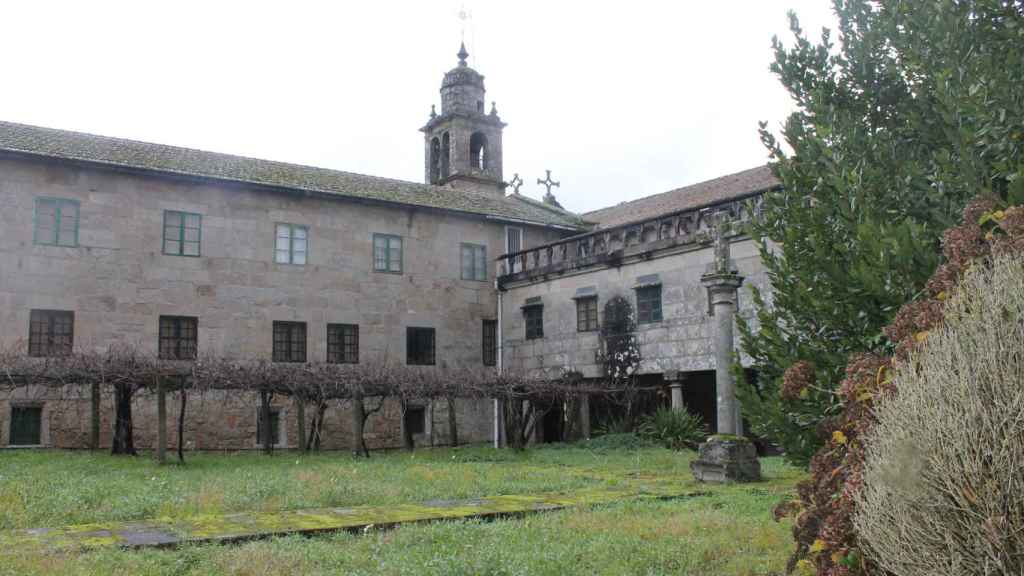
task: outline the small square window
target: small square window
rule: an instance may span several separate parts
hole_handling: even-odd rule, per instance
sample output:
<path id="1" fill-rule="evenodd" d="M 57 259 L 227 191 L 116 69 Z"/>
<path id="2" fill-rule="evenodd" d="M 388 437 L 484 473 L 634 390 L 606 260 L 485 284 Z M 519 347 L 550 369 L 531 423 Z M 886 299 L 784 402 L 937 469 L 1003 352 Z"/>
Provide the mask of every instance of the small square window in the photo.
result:
<path id="1" fill-rule="evenodd" d="M 42 444 L 42 406 L 11 406 L 11 412 L 9 446 L 38 446 Z"/>
<path id="2" fill-rule="evenodd" d="M 461 278 L 464 280 L 483 281 L 487 281 L 487 267 L 486 246 L 463 243 L 461 246 Z"/>
<path id="3" fill-rule="evenodd" d="M 196 358 L 197 352 L 198 319 L 194 317 L 161 316 L 159 320 L 159 357 L 163 359 L 180 360 L 190 360 Z"/>
<path id="4" fill-rule="evenodd" d="M 78 245 L 79 211 L 79 202 L 75 200 L 50 198 L 37 198 L 35 210 L 34 242 L 38 244 L 74 247 Z"/>
<path id="5" fill-rule="evenodd" d="M 30 310 L 30 327 L 28 352 L 29 356 L 40 357 L 56 356 L 70 353 L 73 348 L 74 312 L 70 311 L 48 310 Z"/>
<path id="6" fill-rule="evenodd" d="M 495 366 L 497 357 L 497 320 L 483 320 L 482 346 L 483 362 L 483 366 Z"/>
<path id="7" fill-rule="evenodd" d="M 163 253 L 168 255 L 191 256 L 200 256 L 201 234 L 201 215 L 197 214 L 175 211 L 164 211 Z"/>
<path id="8" fill-rule="evenodd" d="M 662 322 L 662 290 L 660 285 L 636 288 L 637 304 L 637 323 L 640 324 Z"/>
<path id="9" fill-rule="evenodd" d="M 327 324 L 327 363 L 359 363 L 359 326 L 351 324 Z"/>
<path id="10" fill-rule="evenodd" d="M 597 297 L 590 297 L 586 298 L 579 298 L 576 300 L 577 312 L 577 327 L 579 332 L 595 331 L 598 330 L 598 306 Z"/>
<path id="11" fill-rule="evenodd" d="M 274 321 L 273 326 L 273 350 L 272 357 L 274 362 L 306 362 L 306 322 L 292 322 Z"/>
<path id="12" fill-rule="evenodd" d="M 526 340 L 543 338 L 544 334 L 543 329 L 543 306 L 539 305 L 531 305 L 523 308 L 525 324 L 525 336 Z"/>
<path id="13" fill-rule="evenodd" d="M 373 243 L 374 271 L 401 274 L 403 270 L 403 240 L 400 236 L 381 234 L 373 234 Z"/>
<path id="14" fill-rule="evenodd" d="M 305 265 L 307 261 L 308 247 L 308 227 L 292 224 L 277 224 L 275 228 L 275 262 L 283 264 Z"/>
<path id="15" fill-rule="evenodd" d="M 435 328 L 407 327 L 407 365 L 435 365 Z"/>
<path id="16" fill-rule="evenodd" d="M 281 417 L 280 408 L 271 408 L 269 414 L 270 434 L 273 446 L 280 446 L 282 443 L 281 438 L 280 415 Z M 263 445 L 264 441 L 263 434 L 264 426 L 263 409 L 257 406 L 257 418 L 256 441 L 257 445 Z"/>
<path id="17" fill-rule="evenodd" d="M 407 406 L 404 417 L 404 423 L 406 430 L 409 435 L 414 435 L 426 433 L 426 408 L 423 406 Z"/>

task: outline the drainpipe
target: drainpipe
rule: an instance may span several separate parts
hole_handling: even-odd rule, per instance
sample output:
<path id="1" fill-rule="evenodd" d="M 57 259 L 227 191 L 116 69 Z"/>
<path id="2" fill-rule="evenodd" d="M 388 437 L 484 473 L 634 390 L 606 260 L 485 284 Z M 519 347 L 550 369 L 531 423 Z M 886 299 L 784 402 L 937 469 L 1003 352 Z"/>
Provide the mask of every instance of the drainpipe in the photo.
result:
<path id="1" fill-rule="evenodd" d="M 503 373 L 503 293 L 496 277 L 495 282 L 495 287 L 497 291 L 497 321 L 495 342 L 496 348 L 496 357 L 497 371 L 499 375 Z M 494 407 L 493 440 L 494 448 L 501 448 L 501 434 L 502 428 L 501 423 L 502 409 L 501 402 L 498 398 L 494 398 Z"/>

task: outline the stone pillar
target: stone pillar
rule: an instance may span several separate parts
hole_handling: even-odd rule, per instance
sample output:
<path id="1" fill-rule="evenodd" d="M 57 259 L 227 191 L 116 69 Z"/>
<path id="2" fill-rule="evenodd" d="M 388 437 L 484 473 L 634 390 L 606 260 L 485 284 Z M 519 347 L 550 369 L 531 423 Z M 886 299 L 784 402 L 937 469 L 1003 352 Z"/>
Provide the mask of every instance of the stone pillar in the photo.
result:
<path id="1" fill-rule="evenodd" d="M 587 440 L 591 438 L 590 406 L 589 401 L 589 396 L 586 392 L 580 395 L 579 404 L 579 410 L 580 432 L 582 439 Z"/>
<path id="2" fill-rule="evenodd" d="M 733 326 L 739 286 L 743 283 L 743 278 L 733 271 L 705 274 L 702 278 L 702 282 L 707 289 L 709 301 L 709 310 L 713 318 L 714 332 L 718 434 L 736 435 L 740 434 L 738 402 L 736 398 L 735 381 L 731 369 L 733 360 L 734 346 Z"/>
<path id="3" fill-rule="evenodd" d="M 681 382 L 674 382 L 670 384 L 671 398 L 671 409 L 674 411 L 682 411 L 686 409 L 683 401 L 682 386 Z"/>
<path id="4" fill-rule="evenodd" d="M 163 377 L 157 377 L 157 435 L 156 458 L 160 464 L 166 464 L 167 434 L 166 386 Z"/>

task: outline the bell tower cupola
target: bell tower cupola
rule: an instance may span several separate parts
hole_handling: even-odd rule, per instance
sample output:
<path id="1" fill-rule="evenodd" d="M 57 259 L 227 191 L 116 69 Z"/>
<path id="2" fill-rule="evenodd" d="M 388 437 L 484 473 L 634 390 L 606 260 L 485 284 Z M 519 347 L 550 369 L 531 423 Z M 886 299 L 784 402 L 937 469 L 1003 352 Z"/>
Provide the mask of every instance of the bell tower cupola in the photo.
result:
<path id="1" fill-rule="evenodd" d="M 429 122 L 421 129 L 425 136 L 425 180 L 430 184 L 476 189 L 498 194 L 504 194 L 502 166 L 502 131 L 505 125 L 498 116 L 495 104 L 491 103 L 489 111 L 485 107 L 484 77 L 467 64 L 468 53 L 463 42 L 457 55 L 459 59 L 458 65 L 445 74 L 441 87 L 441 108 L 440 115 L 432 105 Z"/>

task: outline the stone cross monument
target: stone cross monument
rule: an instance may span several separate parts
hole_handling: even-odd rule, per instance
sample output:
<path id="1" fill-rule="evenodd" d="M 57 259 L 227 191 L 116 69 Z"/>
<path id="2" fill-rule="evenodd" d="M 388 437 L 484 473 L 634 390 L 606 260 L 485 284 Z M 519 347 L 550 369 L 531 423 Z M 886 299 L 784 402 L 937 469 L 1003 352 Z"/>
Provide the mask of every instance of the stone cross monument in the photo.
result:
<path id="1" fill-rule="evenodd" d="M 691 463 L 691 469 L 698 480 L 710 482 L 750 481 L 760 479 L 760 468 L 754 445 L 742 435 L 740 408 L 736 396 L 735 379 L 731 371 L 734 351 L 733 326 L 738 299 L 738 289 L 744 280 L 730 259 L 730 238 L 733 234 L 730 214 L 723 210 L 711 215 L 714 260 L 700 280 L 707 290 L 709 315 L 713 317 L 716 379 L 717 413 L 717 433 L 700 446 L 698 459 Z"/>

